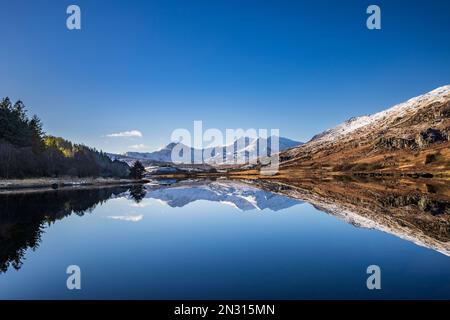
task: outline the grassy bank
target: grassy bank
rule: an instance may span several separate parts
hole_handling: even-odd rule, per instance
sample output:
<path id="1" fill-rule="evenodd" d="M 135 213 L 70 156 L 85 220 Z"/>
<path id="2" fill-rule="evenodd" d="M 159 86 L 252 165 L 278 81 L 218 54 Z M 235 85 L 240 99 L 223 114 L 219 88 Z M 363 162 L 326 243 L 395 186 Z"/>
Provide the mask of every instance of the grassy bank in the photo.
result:
<path id="1" fill-rule="evenodd" d="M 70 187 L 97 186 L 116 185 L 124 185 L 144 183 L 150 182 L 147 180 L 121 179 L 117 178 L 92 178 L 63 177 L 59 178 L 41 178 L 19 179 L 0 179 L 0 192 L 6 191 L 28 189 L 42 189 L 49 188 L 56 189 Z"/>

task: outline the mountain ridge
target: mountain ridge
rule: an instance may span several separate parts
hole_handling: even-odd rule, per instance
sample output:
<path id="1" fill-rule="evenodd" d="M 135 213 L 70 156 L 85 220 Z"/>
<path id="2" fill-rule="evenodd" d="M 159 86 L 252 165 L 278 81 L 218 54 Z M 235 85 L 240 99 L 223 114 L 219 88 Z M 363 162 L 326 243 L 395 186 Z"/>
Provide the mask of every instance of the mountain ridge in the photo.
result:
<path id="1" fill-rule="evenodd" d="M 443 174 L 450 174 L 450 85 L 446 85 L 374 114 L 351 118 L 335 127 L 318 134 L 305 144 L 288 150 L 280 152 L 281 168 L 294 170 L 316 172 L 341 172 L 345 171 L 360 172 L 437 172 Z"/>
<path id="2" fill-rule="evenodd" d="M 234 141 L 232 145 L 227 145 L 216 147 L 207 147 L 200 150 L 185 145 L 181 143 L 172 142 L 164 147 L 152 152 L 127 152 L 121 155 L 115 154 L 107 154 L 114 159 L 126 160 L 127 158 L 129 163 L 138 160 L 142 160 L 151 161 L 159 163 L 173 163 L 171 157 L 173 149 L 178 146 L 185 148 L 190 148 L 191 152 L 191 163 L 194 163 L 194 154 L 200 151 L 203 156 L 203 162 L 206 164 L 211 164 L 213 165 L 220 162 L 220 153 L 216 154 L 214 149 L 218 148 L 222 148 L 222 156 L 225 160 L 227 156 L 231 159 L 235 160 L 237 156 L 242 156 L 247 159 L 251 159 L 252 152 L 256 151 L 257 156 L 261 155 L 258 146 L 262 138 L 256 138 L 242 137 Z M 284 137 L 279 137 L 279 150 L 283 151 L 302 144 L 302 142 L 295 141 Z M 268 137 L 266 142 L 268 156 L 272 153 L 271 147 L 273 137 Z M 231 154 L 229 151 L 228 147 L 232 147 Z"/>

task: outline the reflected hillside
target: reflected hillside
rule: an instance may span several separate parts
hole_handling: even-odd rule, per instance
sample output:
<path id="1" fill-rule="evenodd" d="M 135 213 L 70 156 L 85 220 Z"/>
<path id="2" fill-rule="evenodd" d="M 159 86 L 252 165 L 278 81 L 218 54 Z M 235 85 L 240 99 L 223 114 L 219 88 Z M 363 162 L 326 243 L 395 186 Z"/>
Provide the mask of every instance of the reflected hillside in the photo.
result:
<path id="1" fill-rule="evenodd" d="M 430 248 L 450 257 L 450 189 L 447 181 L 438 182 L 428 179 L 418 180 L 403 179 L 397 180 L 341 177 L 323 180 L 310 180 L 304 179 L 300 182 L 289 180 L 262 180 L 244 181 L 250 185 L 281 194 L 310 203 L 318 209 L 333 215 L 355 226 L 376 229 L 389 233 L 422 246 Z"/>
<path id="2" fill-rule="evenodd" d="M 148 199 L 157 199 L 172 207 L 182 207 L 199 200 L 216 202 L 226 205 L 231 205 L 243 211 L 268 209 L 276 212 L 304 202 L 310 203 L 319 210 L 333 215 L 355 226 L 375 229 L 383 231 L 450 256 L 450 189 L 447 182 L 435 182 L 431 183 L 432 179 L 400 180 L 386 180 L 347 177 L 321 180 L 277 180 L 273 179 L 259 180 L 233 180 L 165 181 L 164 183 L 123 187 L 95 188 L 59 190 L 44 192 L 28 192 L 5 194 L 0 194 L 0 272 L 6 272 L 10 267 L 20 269 L 27 250 L 38 248 L 43 233 L 46 227 L 72 214 L 82 215 L 93 211 L 97 205 L 116 197 L 126 197 L 138 202 Z"/>

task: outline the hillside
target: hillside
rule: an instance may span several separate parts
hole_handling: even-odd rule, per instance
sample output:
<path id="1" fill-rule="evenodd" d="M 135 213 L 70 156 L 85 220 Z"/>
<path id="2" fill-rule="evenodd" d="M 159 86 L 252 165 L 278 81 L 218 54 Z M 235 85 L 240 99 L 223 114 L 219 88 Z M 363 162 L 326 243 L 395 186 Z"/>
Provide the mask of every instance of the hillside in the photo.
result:
<path id="1" fill-rule="evenodd" d="M 287 171 L 305 174 L 319 172 L 358 172 L 365 173 L 369 172 L 386 174 L 393 173 L 416 174 L 430 173 L 446 175 L 450 174 L 450 84 L 434 90 L 426 94 L 413 98 L 384 111 L 371 115 L 353 118 L 335 127 L 317 135 L 306 144 L 280 153 L 281 171 Z"/>
<path id="2" fill-rule="evenodd" d="M 11 179 L 15 178 L 58 177 L 64 176 L 81 177 L 104 177 L 121 178 L 128 177 L 129 167 L 125 162 L 113 161 L 104 153 L 80 144 L 74 144 L 64 139 L 47 135 L 43 131 L 40 119 L 34 115 L 30 120 L 26 113 L 26 108 L 20 100 L 13 105 L 6 97 L 0 101 L 0 178 Z"/>

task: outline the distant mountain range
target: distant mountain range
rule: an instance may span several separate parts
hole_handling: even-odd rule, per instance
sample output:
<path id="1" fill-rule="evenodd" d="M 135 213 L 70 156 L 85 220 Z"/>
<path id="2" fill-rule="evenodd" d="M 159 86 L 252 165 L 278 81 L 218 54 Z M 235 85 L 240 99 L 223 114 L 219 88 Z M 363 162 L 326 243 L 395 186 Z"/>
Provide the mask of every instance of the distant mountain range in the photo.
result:
<path id="1" fill-rule="evenodd" d="M 311 175 L 337 172 L 342 173 L 400 174 L 431 177 L 435 174 L 446 176 L 450 175 L 450 85 L 446 85 L 375 114 L 352 118 L 337 126 L 314 136 L 310 141 L 305 144 L 285 138 L 279 138 L 280 169 L 277 176 L 288 178 L 298 175 Z M 198 151 L 204 155 L 203 160 L 207 167 L 198 169 L 207 171 L 222 158 L 244 157 L 247 161 L 254 155 L 260 157 L 266 155 L 258 147 L 259 139 L 244 138 L 234 142 L 230 152 L 226 147 L 222 147 L 221 152 L 214 152 L 212 148 L 207 148 L 200 151 L 191 148 L 191 162 Z M 144 160 L 151 164 L 171 163 L 172 150 L 178 144 L 172 143 L 161 149 L 150 153 L 127 152 L 123 155 L 111 155 L 114 159 L 123 160 L 129 163 L 138 160 Z M 258 166 L 242 166 L 240 172 L 234 171 L 238 175 L 249 169 L 246 174 L 258 174 Z M 267 155 L 271 155 L 271 137 L 267 142 L 268 149 Z"/>
<path id="2" fill-rule="evenodd" d="M 219 163 L 221 156 L 225 163 L 225 159 L 235 159 L 240 156 L 245 158 L 247 160 L 251 159 L 255 154 L 257 157 L 267 155 L 269 156 L 273 153 L 271 148 L 273 136 L 266 139 L 262 138 L 254 138 L 242 137 L 234 142 L 232 146 L 225 146 L 219 147 L 221 152 L 217 153 L 217 148 L 206 148 L 199 150 L 191 148 L 191 164 L 194 160 L 194 154 L 199 151 L 203 156 L 204 163 L 209 164 Z M 121 155 L 117 154 L 108 154 L 111 158 L 124 161 L 129 163 L 138 160 L 145 160 L 146 162 L 163 163 L 172 163 L 172 150 L 176 147 L 190 148 L 180 143 L 171 143 L 166 146 L 153 152 L 127 152 Z M 296 141 L 282 137 L 279 137 L 279 151 L 282 151 L 301 145 L 301 142 Z M 259 149 L 259 145 L 267 145 L 267 153 Z"/>

